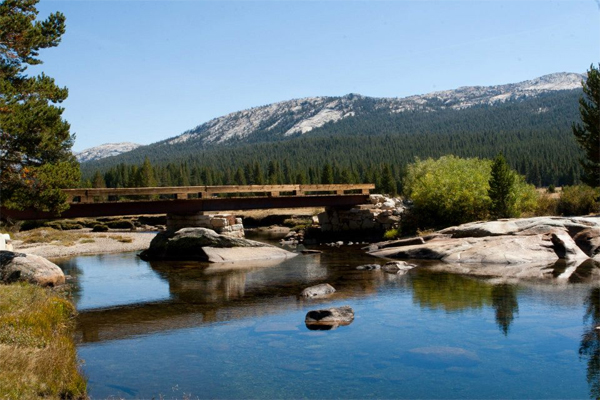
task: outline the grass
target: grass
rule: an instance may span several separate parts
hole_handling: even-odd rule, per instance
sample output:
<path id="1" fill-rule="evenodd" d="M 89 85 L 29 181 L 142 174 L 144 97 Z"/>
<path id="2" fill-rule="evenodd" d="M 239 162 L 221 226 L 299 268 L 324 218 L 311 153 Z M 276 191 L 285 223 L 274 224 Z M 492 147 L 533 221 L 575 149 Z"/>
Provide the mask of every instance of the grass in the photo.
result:
<path id="1" fill-rule="evenodd" d="M 17 399 L 43 398 L 50 399 L 77 399 L 86 397 L 86 381 L 79 371 L 75 347 L 73 339 L 75 308 L 65 295 L 55 290 L 41 288 L 30 284 L 21 283 L 9 285 L 0 285 L 0 358 L 2 365 L 0 372 L 0 398 Z"/>
<path id="2" fill-rule="evenodd" d="M 39 228 L 28 231 L 21 232 L 14 234 L 14 240 L 22 240 L 25 244 L 45 243 L 49 243 L 66 246 L 71 246 L 76 244 L 80 239 L 89 239 L 90 235 L 85 233 L 64 231 L 47 228 Z"/>
<path id="3" fill-rule="evenodd" d="M 130 237 L 123 236 L 119 235 L 110 236 L 111 239 L 116 240 L 119 242 L 124 243 L 129 243 L 133 242 L 133 239 Z"/>

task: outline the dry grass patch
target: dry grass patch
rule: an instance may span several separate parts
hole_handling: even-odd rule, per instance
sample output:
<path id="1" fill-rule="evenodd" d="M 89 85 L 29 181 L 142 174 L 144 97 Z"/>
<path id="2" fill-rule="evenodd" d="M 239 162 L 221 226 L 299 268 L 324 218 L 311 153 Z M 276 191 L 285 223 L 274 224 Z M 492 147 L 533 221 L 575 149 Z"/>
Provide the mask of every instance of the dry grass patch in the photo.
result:
<path id="1" fill-rule="evenodd" d="M 126 236 L 116 235 L 112 235 L 114 236 L 110 236 L 110 238 L 119 242 L 124 243 L 129 243 L 133 242 L 133 238 Z"/>
<path id="2" fill-rule="evenodd" d="M 78 232 L 62 231 L 49 228 L 38 228 L 28 231 L 20 232 L 14 235 L 14 240 L 21 240 L 26 244 L 45 243 L 66 246 L 71 246 L 76 244 L 79 240 L 92 238 L 89 234 L 82 233 Z"/>
<path id="3" fill-rule="evenodd" d="M 75 307 L 62 293 L 28 284 L 14 284 L 12 285 L 0 285 L 0 358 L 2 365 L 0 372 L 0 398 L 19 399 L 43 398 L 56 399 L 66 399 L 86 398 L 86 382 L 79 370 L 75 346 L 72 338 L 74 326 Z"/>

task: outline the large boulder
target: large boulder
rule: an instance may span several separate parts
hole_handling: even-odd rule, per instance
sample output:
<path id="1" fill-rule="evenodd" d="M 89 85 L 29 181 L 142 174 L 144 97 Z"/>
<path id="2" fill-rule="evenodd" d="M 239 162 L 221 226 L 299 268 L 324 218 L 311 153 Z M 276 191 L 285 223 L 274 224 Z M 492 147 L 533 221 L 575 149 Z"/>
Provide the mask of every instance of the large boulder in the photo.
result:
<path id="1" fill-rule="evenodd" d="M 41 286 L 57 286 L 65 283 L 65 276 L 62 270 L 58 266 L 42 257 L 35 255 L 21 253 L 17 253 L 10 251 L 0 251 L 0 281 L 7 283 L 22 281 L 37 284 Z"/>
<path id="2" fill-rule="evenodd" d="M 145 260 L 172 260 L 191 261 L 228 262 L 255 260 L 287 259 L 296 256 L 296 254 L 271 245 L 255 241 L 227 236 L 218 234 L 214 231 L 206 228 L 184 228 L 175 232 L 167 231 L 158 233 L 151 242 L 149 248 L 141 253 L 140 257 Z"/>
<path id="3" fill-rule="evenodd" d="M 369 253 L 375 256 L 396 259 L 429 259 L 440 260 L 450 263 L 473 264 L 517 264 L 545 262 L 553 262 L 560 259 L 573 262 L 587 259 L 598 248 L 593 246 L 594 238 L 600 228 L 600 217 L 575 217 L 571 218 L 555 217 L 535 217 L 537 218 L 512 219 L 484 222 L 476 222 L 443 229 L 421 243 L 408 240 L 381 243 Z M 579 237 L 579 243 L 591 244 L 584 250 L 573 237 Z"/>

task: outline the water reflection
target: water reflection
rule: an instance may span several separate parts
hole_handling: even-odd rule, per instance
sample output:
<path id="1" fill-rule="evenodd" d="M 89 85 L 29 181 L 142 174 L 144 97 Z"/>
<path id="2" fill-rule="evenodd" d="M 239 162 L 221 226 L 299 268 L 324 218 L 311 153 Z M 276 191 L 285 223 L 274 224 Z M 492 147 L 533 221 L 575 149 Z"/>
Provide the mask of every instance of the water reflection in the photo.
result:
<path id="1" fill-rule="evenodd" d="M 590 387 L 590 394 L 591 398 L 600 399 L 600 288 L 592 288 L 586 300 L 586 305 L 585 322 L 589 322 L 590 326 L 583 334 L 579 350 L 579 354 L 588 358 L 587 371 L 587 380 Z"/>
<path id="2" fill-rule="evenodd" d="M 508 334 L 510 325 L 518 312 L 517 289 L 515 285 L 503 283 L 494 286 L 491 291 L 492 305 L 495 310 L 495 315 L 496 321 L 499 327 L 506 337 Z"/>

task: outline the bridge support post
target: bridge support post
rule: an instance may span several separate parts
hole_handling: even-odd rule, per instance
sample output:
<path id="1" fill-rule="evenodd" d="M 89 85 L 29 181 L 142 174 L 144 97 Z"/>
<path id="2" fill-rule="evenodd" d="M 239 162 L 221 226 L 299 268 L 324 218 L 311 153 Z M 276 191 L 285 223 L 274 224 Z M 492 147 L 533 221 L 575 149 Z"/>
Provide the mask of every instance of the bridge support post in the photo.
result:
<path id="1" fill-rule="evenodd" d="M 215 230 L 217 233 L 233 237 L 244 238 L 244 229 L 241 217 L 240 219 L 231 214 L 206 214 L 203 212 L 195 212 L 197 213 L 179 214 L 171 213 L 167 214 L 167 229 L 169 230 L 176 231 L 180 229 L 192 227 L 200 227 Z"/>

